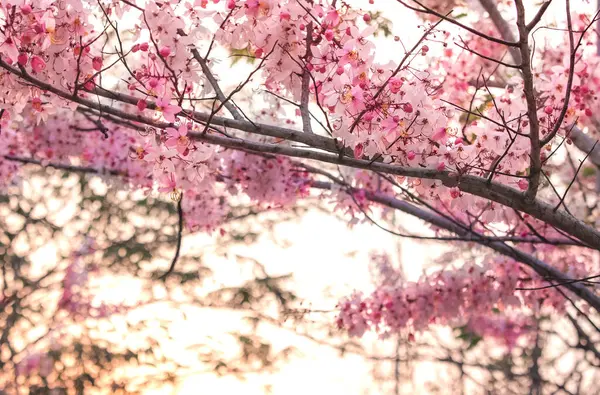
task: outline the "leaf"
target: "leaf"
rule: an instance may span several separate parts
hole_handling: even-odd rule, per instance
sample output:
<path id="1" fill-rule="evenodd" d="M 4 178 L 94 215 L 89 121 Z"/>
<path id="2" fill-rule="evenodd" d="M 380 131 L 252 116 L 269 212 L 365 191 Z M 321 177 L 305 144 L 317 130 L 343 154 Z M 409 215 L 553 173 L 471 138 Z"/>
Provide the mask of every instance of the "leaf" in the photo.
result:
<path id="1" fill-rule="evenodd" d="M 241 49 L 230 49 L 231 55 L 229 56 L 233 59 L 231 64 L 232 66 L 236 64 L 241 60 L 243 59 L 248 63 L 253 65 L 256 60 L 256 59 L 253 55 L 248 47 Z"/>
<path id="2" fill-rule="evenodd" d="M 596 169 L 593 167 L 584 167 L 583 170 L 582 175 L 583 173 L 583 177 L 588 177 L 592 176 L 596 174 Z"/>

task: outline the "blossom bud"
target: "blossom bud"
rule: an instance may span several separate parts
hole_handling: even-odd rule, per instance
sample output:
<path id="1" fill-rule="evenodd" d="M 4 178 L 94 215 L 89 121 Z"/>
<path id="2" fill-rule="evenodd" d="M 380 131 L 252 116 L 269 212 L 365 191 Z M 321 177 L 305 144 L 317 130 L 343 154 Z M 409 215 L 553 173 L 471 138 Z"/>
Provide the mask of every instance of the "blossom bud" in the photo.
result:
<path id="1" fill-rule="evenodd" d="M 32 12 L 32 8 L 31 5 L 25 4 L 24 4 L 20 6 L 21 13 L 24 15 L 28 15 Z"/>
<path id="2" fill-rule="evenodd" d="M 17 60 L 19 65 L 24 66 L 26 66 L 28 62 L 29 59 L 27 54 L 25 53 L 20 53 L 18 56 Z"/>
<path id="3" fill-rule="evenodd" d="M 159 53 L 162 57 L 168 57 L 171 53 L 171 49 L 167 46 L 160 48 Z"/>
<path id="4" fill-rule="evenodd" d="M 33 56 L 31 59 L 31 66 L 34 73 L 38 73 L 42 71 L 46 68 L 46 64 L 44 60 L 41 57 L 37 56 Z"/>
<path id="5" fill-rule="evenodd" d="M 92 61 L 92 65 L 93 67 L 96 71 L 100 71 L 102 68 L 102 66 L 103 62 L 101 57 L 94 57 Z"/>
<path id="6" fill-rule="evenodd" d="M 518 181 L 518 185 L 521 190 L 527 190 L 528 188 L 528 181 L 525 179 L 521 179 Z"/>
<path id="7" fill-rule="evenodd" d="M 137 103 L 137 107 L 139 111 L 142 111 L 146 109 L 147 107 L 147 102 L 145 100 L 141 100 L 141 98 Z"/>

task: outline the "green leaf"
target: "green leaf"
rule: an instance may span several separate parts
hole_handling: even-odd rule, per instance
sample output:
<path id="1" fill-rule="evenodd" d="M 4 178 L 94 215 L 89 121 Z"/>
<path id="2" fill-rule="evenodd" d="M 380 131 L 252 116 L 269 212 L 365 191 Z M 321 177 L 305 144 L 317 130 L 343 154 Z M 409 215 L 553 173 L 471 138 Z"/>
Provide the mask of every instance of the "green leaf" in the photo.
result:
<path id="1" fill-rule="evenodd" d="M 233 59 L 231 64 L 232 66 L 239 62 L 239 61 L 243 59 L 248 63 L 253 65 L 256 60 L 256 59 L 250 51 L 248 47 L 241 49 L 230 49 L 231 55 L 229 56 Z"/>
<path id="2" fill-rule="evenodd" d="M 584 167 L 583 170 L 583 175 L 584 177 L 588 177 L 592 176 L 596 174 L 596 169 L 593 167 Z"/>

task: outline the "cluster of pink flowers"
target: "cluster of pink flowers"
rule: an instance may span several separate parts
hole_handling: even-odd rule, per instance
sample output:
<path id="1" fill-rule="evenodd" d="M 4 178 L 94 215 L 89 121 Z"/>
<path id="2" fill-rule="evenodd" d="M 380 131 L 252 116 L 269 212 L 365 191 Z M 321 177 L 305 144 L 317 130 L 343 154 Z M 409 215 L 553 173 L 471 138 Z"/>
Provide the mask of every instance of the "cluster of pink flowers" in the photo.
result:
<path id="1" fill-rule="evenodd" d="M 293 165 L 291 161 L 282 157 L 272 159 L 237 151 L 231 153 L 229 158 L 225 159 L 223 174 L 225 181 L 231 190 L 240 189 L 255 202 L 274 207 L 285 207 L 296 202 L 297 198 L 307 196 L 310 184 L 310 177 L 304 170 Z"/>
<path id="2" fill-rule="evenodd" d="M 495 308 L 504 311 L 517 311 L 525 309 L 536 312 L 546 307 L 556 311 L 564 311 L 566 303 L 565 298 L 554 288 L 537 289 L 551 284 L 532 271 L 523 267 L 516 261 L 505 258 L 489 259 L 484 265 L 469 264 L 455 270 L 444 270 L 425 275 L 415 282 L 406 282 L 394 284 L 384 283 L 370 295 L 366 296 L 358 292 L 340 301 L 338 307 L 340 311 L 337 321 L 337 326 L 353 336 L 361 336 L 367 331 L 374 331 L 383 336 L 406 329 L 411 333 L 425 331 L 432 325 L 462 325 L 478 317 L 490 315 Z M 581 278 L 582 274 L 587 272 L 585 264 L 561 255 L 551 262 L 562 261 L 571 278 Z M 515 339 L 519 333 L 515 327 Z M 520 329 L 525 330 L 528 325 L 524 325 Z M 513 336 L 506 332 L 505 336 Z"/>
<path id="3" fill-rule="evenodd" d="M 384 335 L 407 327 L 412 331 L 421 331 L 433 324 L 455 324 L 464 316 L 486 314 L 501 303 L 505 305 L 518 305 L 519 301 L 514 296 L 514 289 L 518 281 L 519 271 L 518 264 L 511 261 L 505 261 L 499 264 L 487 266 L 469 265 L 460 270 L 442 271 L 423 277 L 417 282 L 409 282 L 396 286 L 383 286 L 367 298 L 358 292 L 339 303 L 340 314 L 337 321 L 338 328 L 347 330 L 352 336 L 361 336 L 368 330 L 374 330 Z M 512 266 L 499 276 L 495 273 L 499 267 Z"/>
<path id="4" fill-rule="evenodd" d="M 204 187 L 199 187 L 208 173 L 221 173 L 221 169 L 210 168 L 207 161 L 218 167 L 221 154 L 213 147 L 195 142 L 192 132 L 200 132 L 205 127 L 182 117 L 187 97 L 204 97 L 211 87 L 190 49 L 192 45 L 201 45 L 214 35 L 217 43 L 227 48 L 244 50 L 265 62 L 261 71 L 266 89 L 298 101 L 302 90 L 302 73 L 311 72 L 310 94 L 329 115 L 334 134 L 359 157 L 378 158 L 401 165 L 484 175 L 510 145 L 510 151 L 497 166 L 496 180 L 522 190 L 527 188 L 526 174 L 529 164 L 528 125 L 518 116 L 526 110 L 518 82 L 481 110 L 486 117 L 471 121 L 460 131 L 459 112 L 446 102 L 466 106 L 472 95 L 469 88 L 481 73 L 491 72 L 494 64 L 455 46 L 456 42 L 488 57 L 500 59 L 504 55 L 502 46 L 464 32 L 460 35 L 434 30 L 435 40 L 426 40 L 398 71 L 398 63 L 378 64 L 374 59 L 375 46 L 371 37 L 375 29 L 363 12 L 345 6 L 336 8 L 324 1 L 316 1 L 309 15 L 298 1 L 240 1 L 189 2 L 182 6 L 165 2 L 137 2 L 104 4 L 107 15 L 124 16 L 126 12 L 141 19 L 132 29 L 133 43 L 126 42 L 127 92 L 138 93 L 137 113 L 170 122 L 173 126 L 142 139 L 137 136 L 118 137 L 122 132 L 111 134 L 112 147 L 101 154 L 80 143 L 69 128 L 70 116 L 64 122 L 63 136 L 36 153 L 51 162 L 58 151 L 69 147 L 71 154 L 86 159 L 86 164 L 120 170 L 119 162 L 128 163 L 125 173 L 139 186 L 157 185 L 160 192 L 176 195 L 188 194 L 193 202 Z M 105 64 L 96 25 L 100 21 L 91 10 L 95 7 L 82 0 L 49 0 L 42 3 L 10 2 L 2 9 L 5 27 L 0 52 L 7 63 L 18 65 L 45 82 L 87 98 Z M 66 100 L 19 83 L 15 77 L 4 71 L 2 83 L 9 93 L 1 107 L 6 110 L 1 123 L 8 126 L 27 116 L 34 125 L 66 119 L 62 108 L 76 108 Z M 466 207 L 482 212 L 481 221 L 486 224 L 507 220 L 512 226 L 520 222 L 513 213 L 433 181 L 407 179 L 403 182 L 416 193 L 435 202 L 439 209 L 464 216 Z M 564 89 L 566 52 L 543 50 L 544 64 L 537 87 L 548 102 L 540 111 L 543 133 L 548 133 L 561 108 L 560 95 Z M 590 55 L 577 63 L 572 102 L 564 122 L 589 119 L 598 78 L 594 76 L 596 57 Z M 253 198 L 277 205 L 280 193 L 289 197 L 294 189 L 298 198 L 306 195 L 306 187 L 271 183 L 268 191 L 261 190 L 266 184 L 243 185 L 242 189 Z M 259 159 L 261 177 L 276 180 L 278 166 Z M 133 165 L 121 153 L 134 150 L 133 156 L 153 166 L 151 175 L 143 165 Z M 2 180 L 15 173 L 14 166 L 2 161 Z M 490 25 L 480 21 L 475 26 L 485 33 L 497 34 Z M 504 128 L 499 112 L 509 120 Z M 520 131 L 516 137 L 507 129 Z M 355 203 L 340 205 L 345 210 Z M 99 134 L 93 133 L 89 140 L 97 139 Z M 213 207 L 208 212 L 220 211 Z"/>

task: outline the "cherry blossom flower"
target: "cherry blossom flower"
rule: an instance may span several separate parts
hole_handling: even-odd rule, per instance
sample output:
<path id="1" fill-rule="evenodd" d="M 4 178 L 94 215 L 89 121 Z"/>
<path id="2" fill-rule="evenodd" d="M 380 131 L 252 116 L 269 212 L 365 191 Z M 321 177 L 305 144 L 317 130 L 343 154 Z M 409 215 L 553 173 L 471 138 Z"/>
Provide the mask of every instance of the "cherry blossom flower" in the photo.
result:
<path id="1" fill-rule="evenodd" d="M 166 131 L 169 137 L 165 143 L 166 147 L 175 148 L 182 155 L 186 155 L 190 141 L 187 136 L 188 132 L 188 127 L 186 123 L 182 123 L 178 129 L 172 128 L 167 128 Z"/>
<path id="2" fill-rule="evenodd" d="M 156 100 L 157 110 L 160 114 L 161 113 L 165 120 L 169 122 L 175 122 L 175 116 L 181 111 L 181 107 L 176 105 L 171 105 L 169 99 L 165 97 Z"/>

